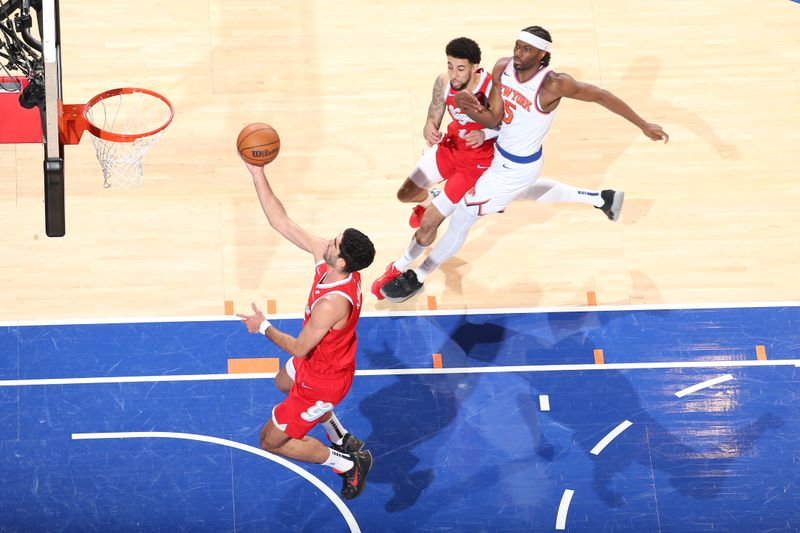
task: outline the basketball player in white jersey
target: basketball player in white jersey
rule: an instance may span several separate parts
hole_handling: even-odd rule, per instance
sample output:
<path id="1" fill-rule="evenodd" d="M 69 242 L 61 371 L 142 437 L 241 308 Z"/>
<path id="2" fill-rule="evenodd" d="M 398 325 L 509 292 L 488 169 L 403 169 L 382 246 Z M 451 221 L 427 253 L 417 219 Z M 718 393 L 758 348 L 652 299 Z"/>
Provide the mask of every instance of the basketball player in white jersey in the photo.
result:
<path id="1" fill-rule="evenodd" d="M 251 174 L 261 206 L 271 226 L 292 243 L 313 255 L 315 262 L 315 273 L 300 334 L 294 337 L 275 328 L 253 303 L 253 315 L 237 314 L 250 333 L 259 333 L 292 356 L 276 377 L 274 385 L 288 396 L 272 410 L 272 416 L 261 429 L 260 444 L 262 449 L 292 459 L 331 466 L 343 479 L 342 496 L 347 499 L 355 498 L 363 491 L 367 474 L 372 465 L 372 453 L 362 449 L 364 443 L 345 430 L 333 411 L 349 390 L 354 376 L 357 344 L 356 328 L 362 305 L 362 295 L 359 270 L 368 267 L 374 259 L 375 249 L 368 236 L 350 227 L 333 239 L 326 239 L 309 234 L 288 216 L 282 204 L 273 192 L 262 167 L 245 164 Z M 330 447 L 306 434 L 318 423 L 323 426 L 330 441 Z"/>
<path id="2" fill-rule="evenodd" d="M 567 74 L 557 73 L 548 68 L 552 43 L 550 33 L 537 25 L 521 30 L 515 43 L 513 57 L 500 58 L 493 70 L 493 83 L 487 107 L 466 91 L 460 91 L 455 97 L 455 104 L 473 120 L 488 128 L 500 126 L 492 165 L 477 182 L 475 189 L 465 196 L 454 211 L 447 231 L 428 257 L 418 268 L 408 270 L 382 287 L 381 291 L 388 300 L 399 302 L 404 301 L 421 291 L 426 277 L 461 248 L 472 225 L 483 215 L 502 212 L 514 199 L 526 199 L 544 202 L 588 202 L 603 210 L 612 221 L 618 219 L 623 195 L 614 191 L 586 191 L 548 179 L 538 179 L 542 166 L 542 144 L 554 117 L 554 113 L 563 97 L 597 103 L 633 123 L 650 139 L 668 141 L 668 136 L 659 125 L 646 122 L 630 106 L 608 91 L 587 83 L 579 82 Z"/>

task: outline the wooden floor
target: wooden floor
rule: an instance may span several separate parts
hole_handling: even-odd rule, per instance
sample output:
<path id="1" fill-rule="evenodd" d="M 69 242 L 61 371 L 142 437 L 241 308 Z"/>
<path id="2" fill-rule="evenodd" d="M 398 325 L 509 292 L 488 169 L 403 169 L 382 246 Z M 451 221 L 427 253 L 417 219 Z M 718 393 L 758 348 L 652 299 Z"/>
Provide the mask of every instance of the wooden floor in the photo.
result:
<path id="1" fill-rule="evenodd" d="M 67 237 L 51 240 L 44 235 L 41 145 L 0 145 L 0 321 L 56 318 L 220 315 L 230 300 L 238 311 L 274 299 L 278 313 L 300 313 L 310 284 L 311 259 L 270 230 L 261 212 L 251 182 L 233 147 L 238 130 L 249 121 L 265 121 L 278 128 L 283 151 L 267 172 L 291 216 L 312 232 L 331 237 L 349 225 L 363 230 L 375 240 L 379 255 L 364 275 L 366 287 L 410 241 L 409 206 L 396 202 L 395 191 L 424 150 L 422 130 L 434 77 L 445 69 L 444 44 L 463 34 L 481 43 L 486 67 L 510 52 L 518 30 L 533 23 L 547 27 L 554 37 L 553 67 L 612 91 L 671 134 L 669 145 L 652 143 L 627 122 L 592 104 L 564 101 L 545 146 L 545 176 L 584 187 L 626 190 L 623 220 L 614 224 L 586 205 L 558 206 L 521 202 L 477 225 L 463 250 L 427 281 L 426 295 L 399 306 L 365 297 L 365 309 L 424 309 L 432 295 L 441 309 L 587 305 L 587 293 L 595 293 L 598 304 L 669 304 L 800 300 L 800 186 L 798 180 L 800 129 L 800 5 L 789 0 L 729 1 L 568 0 L 556 2 L 505 1 L 502 10 L 482 2 L 383 2 L 143 1 L 119 3 L 86 0 L 61 3 L 64 101 L 77 104 L 108 88 L 137 85 L 167 94 L 177 114 L 164 139 L 146 156 L 144 185 L 132 190 L 105 190 L 90 140 L 67 149 Z"/>

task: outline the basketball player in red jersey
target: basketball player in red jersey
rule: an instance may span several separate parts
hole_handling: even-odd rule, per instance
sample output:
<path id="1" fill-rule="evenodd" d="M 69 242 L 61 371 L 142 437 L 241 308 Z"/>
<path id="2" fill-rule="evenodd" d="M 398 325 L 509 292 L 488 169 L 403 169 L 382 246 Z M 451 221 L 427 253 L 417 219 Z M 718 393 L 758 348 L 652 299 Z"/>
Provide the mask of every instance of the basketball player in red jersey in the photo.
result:
<path id="1" fill-rule="evenodd" d="M 412 212 L 409 224 L 417 229 L 408 248 L 422 250 L 435 239 L 439 226 L 452 212 L 456 205 L 490 165 L 494 154 L 493 144 L 497 129 L 486 129 L 458 109 L 454 102 L 455 93 L 465 90 L 485 105 L 491 88 L 491 75 L 480 68 L 481 50 L 476 42 L 466 37 L 459 37 L 446 44 L 447 72 L 439 75 L 436 79 L 423 133 L 429 147 L 416 167 L 397 192 L 398 199 L 402 202 L 419 202 Z M 408 261 L 402 257 L 389 265 L 385 273 L 372 284 L 371 291 L 379 300 L 384 298 L 379 289 L 389 281 L 399 276 L 412 259 Z M 446 110 L 450 114 L 451 120 L 444 135 L 439 131 Z M 446 181 L 442 195 L 434 196 L 431 191 L 433 185 Z"/>
<path id="2" fill-rule="evenodd" d="M 536 25 L 522 30 L 515 41 L 513 56 L 500 59 L 493 69 L 493 84 L 487 104 L 466 91 L 459 91 L 454 98 L 455 105 L 473 120 L 489 128 L 500 127 L 491 166 L 464 197 L 453 212 L 447 232 L 419 267 L 407 270 L 380 287 L 381 294 L 391 301 L 402 302 L 421 292 L 426 277 L 461 248 L 472 225 L 485 215 L 502 212 L 513 200 L 524 199 L 547 203 L 564 202 L 588 203 L 601 210 L 612 221 L 618 220 L 624 194 L 615 190 L 587 191 L 549 179 L 541 179 L 543 144 L 562 97 L 596 103 L 634 124 L 650 139 L 668 141 L 668 136 L 659 125 L 647 122 L 622 100 L 608 91 L 587 83 L 577 81 L 567 74 L 557 73 L 549 68 L 552 40 L 548 31 Z"/>
<path id="3" fill-rule="evenodd" d="M 356 325 L 361 311 L 362 297 L 359 270 L 368 267 L 374 259 L 375 249 L 369 237 L 351 227 L 330 240 L 311 235 L 289 218 L 282 204 L 273 192 L 262 168 L 245 163 L 252 176 L 261 206 L 271 226 L 292 243 L 313 255 L 315 262 L 315 274 L 305 313 L 302 329 L 296 338 L 273 327 L 254 303 L 252 315 L 237 314 L 250 332 L 264 335 L 277 346 L 292 356 L 276 377 L 275 386 L 287 395 L 285 400 L 273 408 L 272 417 L 261 429 L 260 446 L 264 450 L 293 459 L 332 467 L 343 479 L 342 497 L 353 499 L 362 492 L 372 463 L 372 453 L 362 449 L 364 444 L 345 430 L 333 412 L 334 407 L 344 398 L 350 388 L 355 371 Z M 317 424 L 322 424 L 331 442 L 330 448 L 306 434 Z"/>

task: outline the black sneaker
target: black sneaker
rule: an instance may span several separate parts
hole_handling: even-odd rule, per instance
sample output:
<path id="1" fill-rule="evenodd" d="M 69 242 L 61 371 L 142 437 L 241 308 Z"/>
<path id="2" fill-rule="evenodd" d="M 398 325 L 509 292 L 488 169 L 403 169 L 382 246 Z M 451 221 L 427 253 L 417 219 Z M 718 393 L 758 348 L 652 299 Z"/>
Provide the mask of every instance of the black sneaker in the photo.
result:
<path id="1" fill-rule="evenodd" d="M 602 210 L 611 221 L 617 221 L 620 215 L 624 199 L 624 191 L 604 190 L 601 193 L 601 197 L 604 201 L 603 207 L 595 207 Z"/>
<path id="2" fill-rule="evenodd" d="M 352 469 L 346 472 L 337 472 L 343 479 L 343 484 L 341 492 L 342 497 L 348 500 L 356 498 L 364 489 L 366 482 L 366 477 L 373 463 L 371 452 L 366 451 L 357 451 L 351 454 L 354 465 Z"/>
<path id="3" fill-rule="evenodd" d="M 400 276 L 390 281 L 381 287 L 380 292 L 387 300 L 398 303 L 406 301 L 423 290 L 423 283 L 418 281 L 415 271 L 411 269 L 405 272 Z"/>
<path id="4" fill-rule="evenodd" d="M 342 444 L 336 444 L 330 441 L 329 446 L 333 449 L 342 453 L 350 454 L 354 452 L 359 451 L 363 448 L 365 442 L 360 440 L 348 432 L 343 438 Z"/>

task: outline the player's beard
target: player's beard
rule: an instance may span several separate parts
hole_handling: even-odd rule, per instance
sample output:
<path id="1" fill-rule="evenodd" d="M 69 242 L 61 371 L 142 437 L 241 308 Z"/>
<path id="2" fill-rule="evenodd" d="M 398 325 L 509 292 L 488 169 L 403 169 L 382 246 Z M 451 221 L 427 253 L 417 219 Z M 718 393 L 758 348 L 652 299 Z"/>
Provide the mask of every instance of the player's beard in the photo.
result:
<path id="1" fill-rule="evenodd" d="M 461 85 L 457 86 L 454 85 L 454 80 L 451 80 L 450 85 L 452 90 L 457 92 L 462 90 L 465 89 L 468 84 L 468 82 L 462 83 Z"/>

